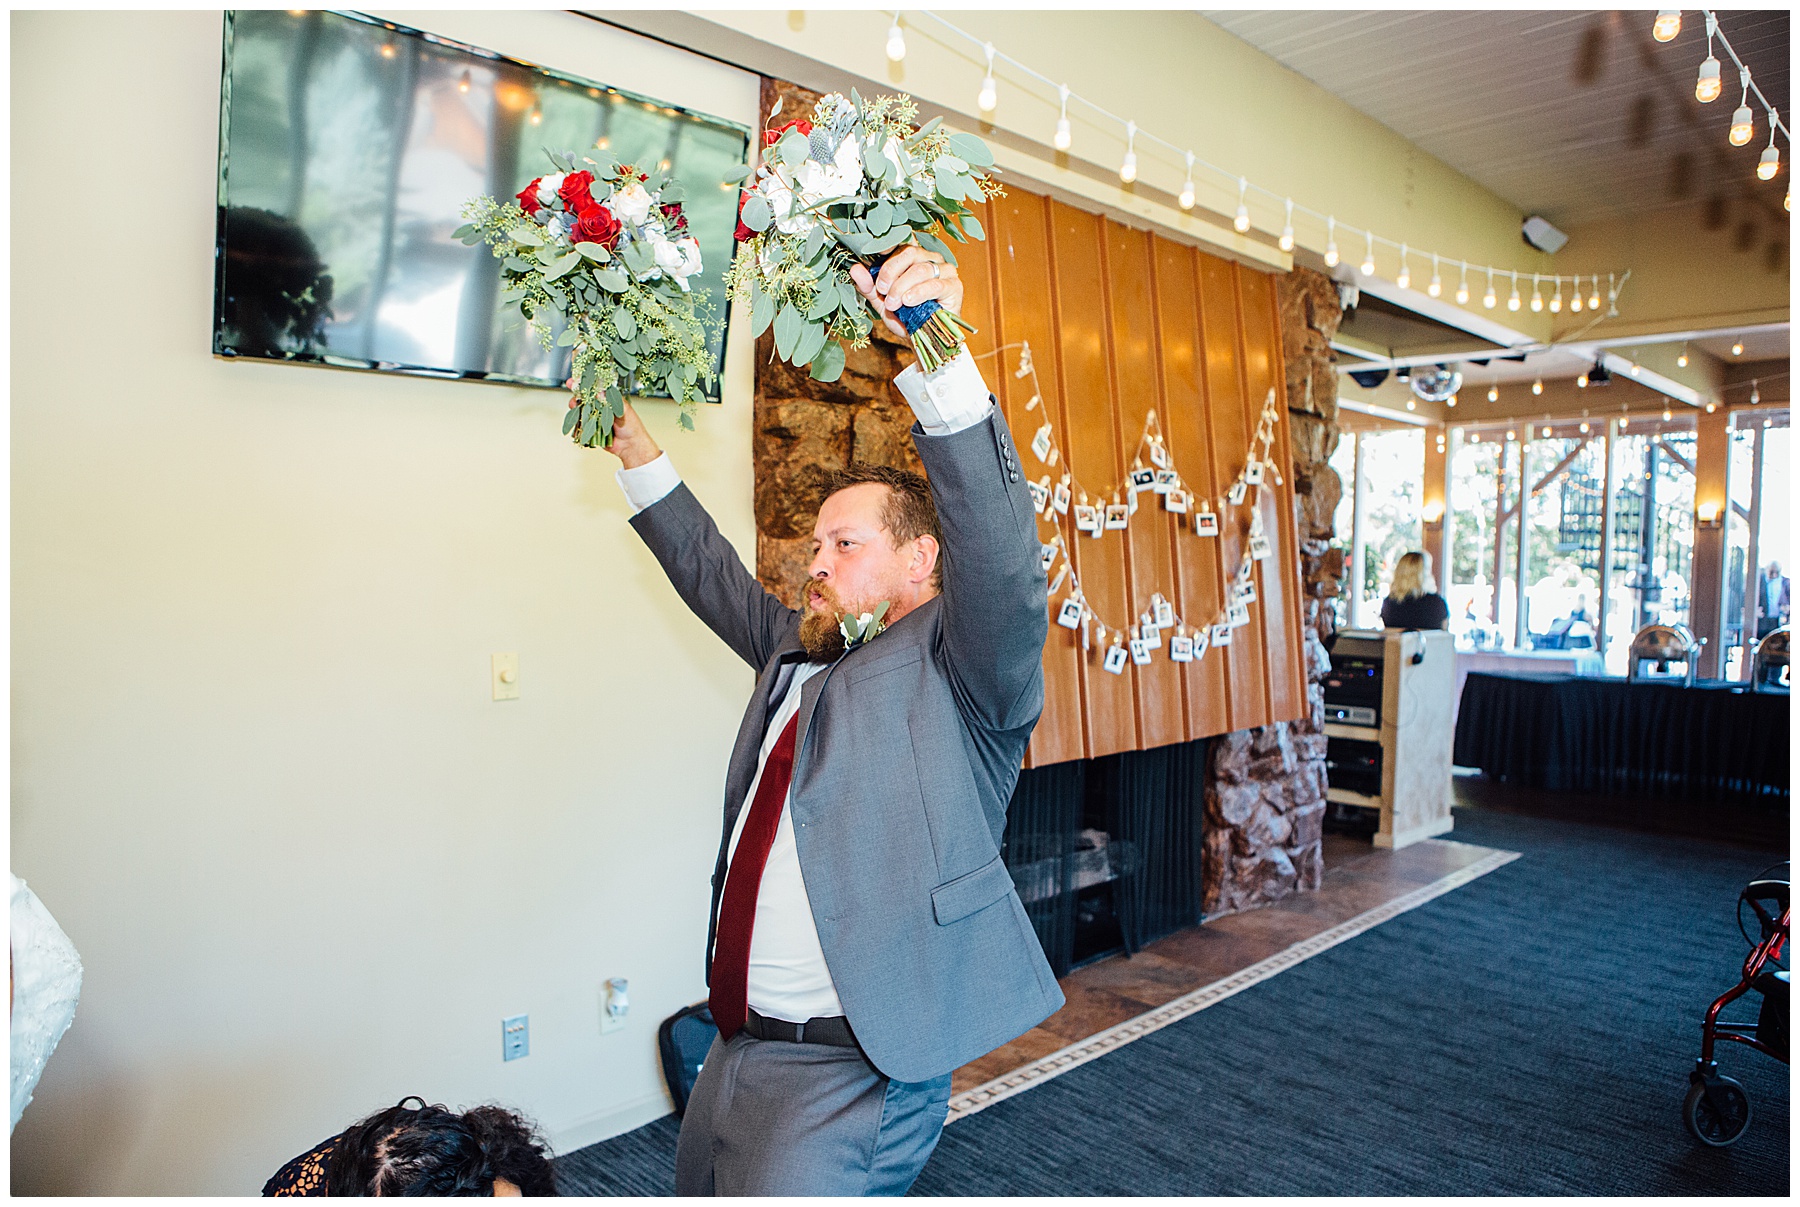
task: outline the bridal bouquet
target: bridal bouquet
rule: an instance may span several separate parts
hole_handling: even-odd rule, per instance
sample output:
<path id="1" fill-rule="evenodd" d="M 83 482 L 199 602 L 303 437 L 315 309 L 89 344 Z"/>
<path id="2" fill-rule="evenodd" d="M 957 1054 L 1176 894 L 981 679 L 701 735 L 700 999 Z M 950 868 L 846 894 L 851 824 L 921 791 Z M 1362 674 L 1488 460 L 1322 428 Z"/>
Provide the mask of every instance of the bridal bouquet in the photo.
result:
<path id="1" fill-rule="evenodd" d="M 517 307 L 543 345 L 573 347 L 569 387 L 575 396 L 562 430 L 583 446 L 610 446 L 614 420 L 624 415 L 624 386 L 634 376 L 637 388 L 661 386 L 681 405 L 680 426 L 692 431 L 694 407 L 715 377 L 704 328 L 711 302 L 690 290 L 689 279 L 702 269 L 701 253 L 681 208 L 682 186 L 678 181 L 636 171 L 632 166 L 582 159 L 596 171 L 577 169 L 574 157 L 549 152 L 556 173 L 534 179 L 508 204 L 484 196 L 467 203 L 457 237 L 470 247 L 484 240 L 502 263 L 503 303 Z M 557 319 L 563 330 L 552 338 Z"/>
<path id="2" fill-rule="evenodd" d="M 765 132 L 763 162 L 741 192 L 737 237 L 745 246 L 725 277 L 732 298 L 750 303 L 756 335 L 773 326 L 777 354 L 821 381 L 837 380 L 845 364 L 844 340 L 859 348 L 866 343 L 874 322 L 847 270 L 858 262 L 877 272 L 885 256 L 911 240 L 956 262 L 945 238 L 961 242 L 985 237 L 971 206 L 1002 191 L 989 173 L 994 157 L 979 137 L 941 131 L 939 118 L 915 128 L 916 105 L 904 95 L 864 99 L 854 93 L 824 95 L 811 116 Z M 927 373 L 956 355 L 971 326 L 930 300 L 897 312 Z"/>

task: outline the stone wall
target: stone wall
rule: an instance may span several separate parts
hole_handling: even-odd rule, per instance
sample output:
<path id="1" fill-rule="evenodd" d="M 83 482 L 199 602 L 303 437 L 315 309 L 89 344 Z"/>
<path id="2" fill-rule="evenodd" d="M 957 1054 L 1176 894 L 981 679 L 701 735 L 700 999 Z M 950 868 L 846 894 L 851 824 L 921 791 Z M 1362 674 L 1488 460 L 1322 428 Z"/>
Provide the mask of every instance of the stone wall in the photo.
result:
<path id="1" fill-rule="evenodd" d="M 1223 735 L 1212 742 L 1205 794 L 1203 912 L 1210 917 L 1268 904 L 1298 891 L 1318 888 L 1322 874 L 1321 841 L 1326 789 L 1324 720 L 1321 681 L 1330 664 L 1322 642 L 1335 628 L 1334 614 L 1325 601 L 1338 593 L 1343 570 L 1342 550 L 1329 547 L 1342 484 L 1327 462 L 1338 441 L 1336 375 L 1329 343 L 1343 314 L 1332 281 L 1317 272 L 1298 267 L 1278 282 L 1303 593 L 1302 602 L 1309 670 L 1309 715 L 1301 720 Z"/>

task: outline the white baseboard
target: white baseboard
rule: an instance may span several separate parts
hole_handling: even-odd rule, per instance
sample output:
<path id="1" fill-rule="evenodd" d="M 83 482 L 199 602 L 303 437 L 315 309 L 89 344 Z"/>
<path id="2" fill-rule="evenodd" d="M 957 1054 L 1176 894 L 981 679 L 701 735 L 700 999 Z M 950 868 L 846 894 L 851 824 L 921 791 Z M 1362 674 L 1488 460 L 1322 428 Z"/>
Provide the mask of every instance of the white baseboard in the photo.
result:
<path id="1" fill-rule="evenodd" d="M 664 1089 L 591 1116 L 569 1127 L 547 1136 L 553 1155 L 560 1156 L 638 1128 L 673 1112 L 673 1103 Z"/>

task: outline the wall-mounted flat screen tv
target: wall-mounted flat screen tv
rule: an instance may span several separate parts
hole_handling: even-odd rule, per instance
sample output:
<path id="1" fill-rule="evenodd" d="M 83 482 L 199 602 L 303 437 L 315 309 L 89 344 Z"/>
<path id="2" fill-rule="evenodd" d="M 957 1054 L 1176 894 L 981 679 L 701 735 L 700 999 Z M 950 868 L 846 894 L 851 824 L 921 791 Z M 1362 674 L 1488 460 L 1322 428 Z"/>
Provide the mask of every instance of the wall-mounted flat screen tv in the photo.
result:
<path id="1" fill-rule="evenodd" d="M 353 13 L 244 9 L 225 13 L 213 350 L 217 354 L 555 387 L 568 378 L 569 348 L 544 349 L 517 313 L 500 304 L 498 263 L 485 246 L 467 247 L 454 238 L 466 201 L 480 194 L 509 198 L 533 178 L 554 170 L 543 151 L 597 151 L 622 163 L 666 167 L 687 186 L 684 208 L 706 265 L 691 283 L 709 290 L 716 311 L 711 343 L 715 369 L 722 367 L 726 307 L 722 281 L 734 250 L 736 188 L 719 182 L 747 157 L 749 130 L 742 125 Z"/>

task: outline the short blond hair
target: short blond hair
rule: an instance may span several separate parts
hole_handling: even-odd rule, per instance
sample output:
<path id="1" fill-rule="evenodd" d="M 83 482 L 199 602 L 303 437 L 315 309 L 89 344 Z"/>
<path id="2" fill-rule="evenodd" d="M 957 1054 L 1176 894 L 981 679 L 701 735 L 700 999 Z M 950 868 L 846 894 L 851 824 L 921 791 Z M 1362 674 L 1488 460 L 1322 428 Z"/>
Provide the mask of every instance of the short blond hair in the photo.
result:
<path id="1" fill-rule="evenodd" d="M 1410 551 L 1401 556 L 1396 565 L 1389 595 L 1393 600 L 1402 601 L 1437 593 L 1437 585 L 1432 572 L 1432 563 L 1429 553 L 1421 551 Z"/>

